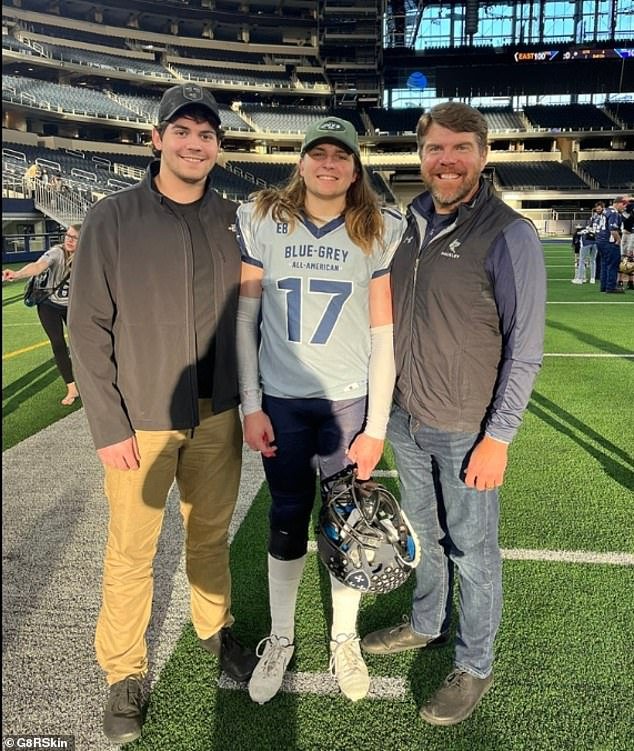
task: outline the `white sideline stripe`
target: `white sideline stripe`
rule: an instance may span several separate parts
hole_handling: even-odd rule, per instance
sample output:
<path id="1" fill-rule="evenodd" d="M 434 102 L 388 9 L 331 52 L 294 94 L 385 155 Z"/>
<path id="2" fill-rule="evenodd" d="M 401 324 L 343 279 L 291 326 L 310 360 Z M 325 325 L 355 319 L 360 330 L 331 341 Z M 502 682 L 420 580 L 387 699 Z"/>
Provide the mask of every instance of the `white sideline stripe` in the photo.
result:
<path id="1" fill-rule="evenodd" d="M 526 560 L 598 564 L 634 566 L 634 555 L 620 552 L 597 553 L 589 551 L 569 551 L 518 549 L 502 549 L 502 557 L 507 560 Z"/>
<path id="2" fill-rule="evenodd" d="M 506 560 L 515 560 L 595 564 L 634 566 L 634 554 L 616 552 L 600 553 L 589 551 L 566 551 L 531 549 L 501 549 L 502 558 Z M 317 552 L 317 542 L 310 540 L 308 544 L 308 552 Z"/>
<path id="3" fill-rule="evenodd" d="M 544 357 L 574 357 L 597 358 L 633 358 L 634 354 L 601 353 L 544 353 Z"/>
<path id="4" fill-rule="evenodd" d="M 610 304 L 614 304 L 612 300 L 605 299 L 607 300 L 595 301 L 547 301 L 546 305 L 589 305 Z M 623 300 L 619 301 L 619 305 L 633 305 L 634 302 Z"/>
<path id="5" fill-rule="evenodd" d="M 341 694 L 335 677 L 329 673 L 294 672 L 286 671 L 280 691 L 287 693 L 300 694 L 333 695 Z M 404 699 L 408 690 L 406 681 L 402 678 L 382 677 L 372 677 L 367 698 L 372 699 Z M 218 687 L 223 689 L 236 690 L 247 690 L 247 684 L 236 682 L 223 672 L 218 680 Z"/>

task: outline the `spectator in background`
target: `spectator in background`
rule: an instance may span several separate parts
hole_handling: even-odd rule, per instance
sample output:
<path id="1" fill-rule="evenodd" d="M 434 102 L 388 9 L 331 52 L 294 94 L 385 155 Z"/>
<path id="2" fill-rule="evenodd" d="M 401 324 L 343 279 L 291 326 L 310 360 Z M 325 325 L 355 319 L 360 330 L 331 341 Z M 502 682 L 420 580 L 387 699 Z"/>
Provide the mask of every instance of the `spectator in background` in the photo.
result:
<path id="1" fill-rule="evenodd" d="M 623 206 L 621 210 L 622 222 L 621 255 L 621 261 L 619 269 L 619 284 L 622 289 L 626 285 L 629 290 L 634 289 L 634 198 L 628 196 L 624 198 Z"/>
<path id="2" fill-rule="evenodd" d="M 573 277 L 573 282 L 576 277 L 579 266 L 579 261 L 581 241 L 581 234 L 583 229 L 583 225 L 577 224 L 574 231 L 572 235 L 571 242 L 573 250 L 574 256 L 573 261 L 573 265 L 575 273 L 575 277 Z"/>
<path id="3" fill-rule="evenodd" d="M 34 197 L 35 191 L 35 181 L 39 179 L 41 172 L 41 167 L 36 163 L 32 163 L 26 170 L 23 178 L 26 192 L 30 197 Z"/>
<path id="4" fill-rule="evenodd" d="M 601 259 L 601 269 L 600 286 L 601 292 L 610 293 L 624 293 L 623 289 L 618 286 L 618 274 L 621 257 L 621 232 L 622 222 L 621 211 L 625 204 L 625 197 L 614 198 L 613 204 L 603 212 L 601 227 L 597 235 L 597 242 Z"/>
<path id="5" fill-rule="evenodd" d="M 576 273 L 572 281 L 575 284 L 583 284 L 586 280 L 586 265 L 589 269 L 590 275 L 590 283 L 595 284 L 597 273 L 597 260 L 598 250 L 596 238 L 600 227 L 604 210 L 604 206 L 603 202 L 597 202 L 594 207 L 593 212 L 586 226 L 579 225 L 576 234 L 580 244 L 580 250 Z"/>
<path id="6" fill-rule="evenodd" d="M 2 281 L 10 282 L 26 279 L 48 272 L 48 277 L 45 286 L 51 289 L 51 295 L 37 306 L 38 317 L 49 339 L 57 367 L 66 385 L 67 393 L 60 403 L 65 406 L 71 406 L 79 396 L 73 375 L 72 366 L 64 333 L 64 327 L 67 323 L 70 272 L 79 237 L 81 224 L 73 224 L 68 227 L 62 243 L 53 246 L 36 261 L 28 264 L 17 271 L 7 269 L 2 271 Z"/>
<path id="7" fill-rule="evenodd" d="M 40 178 L 42 185 L 46 186 L 49 184 L 50 176 L 47 168 L 43 168 L 40 175 Z"/>

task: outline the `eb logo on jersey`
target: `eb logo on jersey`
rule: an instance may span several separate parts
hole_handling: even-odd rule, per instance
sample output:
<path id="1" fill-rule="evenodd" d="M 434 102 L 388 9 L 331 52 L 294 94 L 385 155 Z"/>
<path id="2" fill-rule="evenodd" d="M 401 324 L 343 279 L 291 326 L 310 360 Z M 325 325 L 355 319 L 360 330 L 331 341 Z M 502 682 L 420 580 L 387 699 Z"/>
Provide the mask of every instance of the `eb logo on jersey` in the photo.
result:
<path id="1" fill-rule="evenodd" d="M 277 223 L 277 234 L 288 234 L 288 223 L 284 222 L 286 223 Z"/>

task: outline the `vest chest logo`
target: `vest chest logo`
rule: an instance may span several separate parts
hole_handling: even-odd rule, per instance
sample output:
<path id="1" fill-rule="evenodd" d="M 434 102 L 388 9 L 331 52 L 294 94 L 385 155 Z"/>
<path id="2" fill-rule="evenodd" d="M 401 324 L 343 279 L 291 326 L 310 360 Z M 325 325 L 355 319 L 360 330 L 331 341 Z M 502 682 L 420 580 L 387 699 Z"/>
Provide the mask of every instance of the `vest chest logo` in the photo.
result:
<path id="1" fill-rule="evenodd" d="M 461 246 L 461 242 L 458 240 L 453 240 L 448 247 L 448 250 L 441 251 L 441 255 L 452 259 L 459 259 L 461 255 L 455 251 Z"/>

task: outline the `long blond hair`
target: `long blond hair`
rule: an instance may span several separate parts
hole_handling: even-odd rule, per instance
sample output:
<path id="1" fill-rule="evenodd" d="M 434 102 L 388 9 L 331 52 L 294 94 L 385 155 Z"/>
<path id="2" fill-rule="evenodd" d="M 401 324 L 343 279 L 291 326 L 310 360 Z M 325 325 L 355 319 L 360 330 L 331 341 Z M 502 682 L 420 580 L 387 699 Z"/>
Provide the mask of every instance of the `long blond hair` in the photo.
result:
<path id="1" fill-rule="evenodd" d="M 376 244 L 381 244 L 384 226 L 379 197 L 371 186 L 368 176 L 357 156 L 353 155 L 358 176 L 348 189 L 346 195 L 346 205 L 343 213 L 347 232 L 352 242 L 359 246 L 366 255 L 371 255 Z M 292 232 L 296 222 L 301 220 L 305 206 L 306 190 L 304 180 L 300 173 L 298 163 L 286 184 L 278 188 L 267 188 L 251 195 L 255 202 L 255 217 L 261 219 L 270 211 L 273 219 L 278 222 L 287 222 Z"/>

